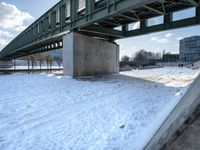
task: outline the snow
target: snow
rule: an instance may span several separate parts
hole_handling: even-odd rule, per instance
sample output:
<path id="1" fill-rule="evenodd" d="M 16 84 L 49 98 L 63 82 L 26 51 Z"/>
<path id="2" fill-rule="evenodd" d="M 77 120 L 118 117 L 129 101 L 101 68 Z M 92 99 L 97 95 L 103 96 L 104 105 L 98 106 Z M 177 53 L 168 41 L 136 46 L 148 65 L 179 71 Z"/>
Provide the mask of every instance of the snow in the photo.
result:
<path id="1" fill-rule="evenodd" d="M 0 150 L 69 150 L 113 150 L 111 149 L 138 150 L 143 149 L 147 143 L 168 115 L 172 109 L 176 106 L 180 99 L 196 76 L 199 74 L 200 70 L 191 70 L 187 68 L 169 67 L 145 70 L 135 70 L 126 72 L 122 72 L 118 75 L 97 76 L 88 78 L 78 79 L 51 74 L 30 74 L 32 75 L 23 74 L 1 75 L 0 78 Z"/>
<path id="2" fill-rule="evenodd" d="M 135 70 L 128 72 L 122 72 L 121 74 L 132 76 L 137 78 L 141 78 L 147 80 L 156 82 L 161 83 L 167 86 L 176 87 L 184 87 L 188 85 L 188 83 L 191 83 L 198 75 L 200 71 L 198 69 L 194 70 L 184 67 L 183 68 L 173 67 L 163 67 L 165 68 L 150 69 L 152 70 L 146 69 L 148 70 Z"/>

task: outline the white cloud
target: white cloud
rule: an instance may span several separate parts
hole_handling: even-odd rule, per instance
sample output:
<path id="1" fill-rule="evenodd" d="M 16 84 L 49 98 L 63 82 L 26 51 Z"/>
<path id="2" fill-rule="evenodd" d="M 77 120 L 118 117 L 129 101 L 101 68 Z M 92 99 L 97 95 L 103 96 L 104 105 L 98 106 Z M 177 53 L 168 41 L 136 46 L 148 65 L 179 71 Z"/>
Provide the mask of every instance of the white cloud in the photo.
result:
<path id="1" fill-rule="evenodd" d="M 179 41 L 184 38 L 182 37 L 178 37 L 177 40 Z"/>
<path id="2" fill-rule="evenodd" d="M 125 55 L 131 57 L 133 56 L 134 52 L 135 50 L 136 52 L 136 46 L 132 45 L 128 45 L 120 44 L 120 58 Z"/>
<path id="3" fill-rule="evenodd" d="M 4 3 L 6 2 L 1 2 L 0 5 L 0 27 L 4 29 L 12 29 L 16 31 L 20 31 L 26 27 L 25 23 L 27 22 L 31 22 L 35 19 L 27 12 L 24 12 L 19 10 L 15 5 Z"/>
<path id="4" fill-rule="evenodd" d="M 28 27 L 26 26 L 25 26 L 21 25 L 23 26 L 18 26 L 14 29 L 19 32 L 24 30 Z"/>
<path id="5" fill-rule="evenodd" d="M 9 42 L 4 39 L 0 39 L 0 46 L 4 46 L 8 44 L 8 43 Z"/>
<path id="6" fill-rule="evenodd" d="M 173 35 L 173 33 L 165 33 L 164 35 L 160 36 L 159 35 L 157 36 L 151 37 L 150 41 L 155 42 L 161 44 L 171 43 L 170 39 Z"/>
<path id="7" fill-rule="evenodd" d="M 0 38 L 3 37 L 10 37 L 8 38 L 13 37 L 13 35 L 7 31 L 0 30 Z"/>
<path id="8" fill-rule="evenodd" d="M 170 40 L 167 38 L 162 38 L 158 37 L 154 36 L 156 37 L 151 37 L 151 40 L 149 41 L 153 41 L 153 42 L 165 44 L 166 43 L 170 43 Z"/>
<path id="9" fill-rule="evenodd" d="M 171 37 L 172 35 L 173 37 L 173 33 L 166 33 L 165 36 L 167 38 Z"/>
<path id="10" fill-rule="evenodd" d="M 140 22 L 135 22 L 137 23 L 134 23 L 132 30 L 133 28 L 133 30 L 141 28 L 140 27 Z"/>

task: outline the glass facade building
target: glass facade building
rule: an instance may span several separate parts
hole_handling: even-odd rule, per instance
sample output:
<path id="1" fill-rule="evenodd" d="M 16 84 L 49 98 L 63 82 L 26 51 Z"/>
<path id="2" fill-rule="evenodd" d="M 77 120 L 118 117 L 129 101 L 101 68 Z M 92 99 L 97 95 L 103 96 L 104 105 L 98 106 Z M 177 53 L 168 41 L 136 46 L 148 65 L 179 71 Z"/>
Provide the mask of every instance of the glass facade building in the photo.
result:
<path id="1" fill-rule="evenodd" d="M 190 37 L 180 40 L 179 49 L 179 55 L 180 61 L 185 62 L 194 62 L 198 60 L 200 60 L 200 36 L 193 36 L 191 37 Z"/>

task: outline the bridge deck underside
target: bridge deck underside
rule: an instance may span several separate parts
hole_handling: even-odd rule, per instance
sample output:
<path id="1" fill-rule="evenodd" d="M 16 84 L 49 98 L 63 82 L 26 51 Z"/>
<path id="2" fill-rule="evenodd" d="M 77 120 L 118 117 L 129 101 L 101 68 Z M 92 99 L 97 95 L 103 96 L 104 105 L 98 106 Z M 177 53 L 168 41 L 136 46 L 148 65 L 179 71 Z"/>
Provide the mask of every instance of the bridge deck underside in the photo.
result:
<path id="1" fill-rule="evenodd" d="M 87 35 L 112 41 L 118 39 L 122 38 L 135 36 L 169 29 L 173 29 L 186 26 L 195 25 L 200 23 L 200 17 L 199 0 L 129 0 L 70 0 L 62 0 L 52 8 L 46 13 L 37 20 L 24 31 L 19 35 L 0 52 L 0 59 L 11 59 L 23 56 L 46 51 L 51 50 L 62 47 L 62 40 L 63 32 L 70 31 L 74 31 L 82 33 Z M 184 9 L 194 7 L 196 8 L 196 14 L 194 17 L 182 20 L 174 21 L 173 18 L 173 12 L 175 12 Z M 163 16 L 163 23 L 156 25 L 152 26 L 148 26 L 148 19 L 158 16 Z M 129 28 L 129 24 L 139 22 L 140 22 L 139 28 L 134 30 Z M 120 27 L 118 26 L 122 26 L 122 30 L 117 30 L 116 27 Z M 68 1 L 70 2 L 70 8 L 68 5 Z M 83 3 L 82 7 L 79 5 Z"/>
<path id="2" fill-rule="evenodd" d="M 25 56 L 33 54 L 40 53 L 44 52 L 58 49 L 62 48 L 62 38 L 59 34 L 59 36 L 55 36 L 48 38 L 45 39 L 28 45 L 18 49 L 14 51 L 10 54 L 5 56 L 4 59 L 7 60 Z"/>
<path id="3" fill-rule="evenodd" d="M 186 0 L 181 1 L 183 2 L 164 1 L 158 2 L 156 1 L 149 4 L 143 5 L 143 6 L 128 10 L 122 13 L 118 13 L 114 16 L 101 21 L 101 20 L 96 23 L 97 24 L 100 26 L 102 26 L 108 28 L 113 28 L 118 26 L 125 25 L 131 23 L 136 22 L 150 18 L 151 18 L 162 15 L 172 12 L 188 8 L 192 7 L 193 5 Z"/>

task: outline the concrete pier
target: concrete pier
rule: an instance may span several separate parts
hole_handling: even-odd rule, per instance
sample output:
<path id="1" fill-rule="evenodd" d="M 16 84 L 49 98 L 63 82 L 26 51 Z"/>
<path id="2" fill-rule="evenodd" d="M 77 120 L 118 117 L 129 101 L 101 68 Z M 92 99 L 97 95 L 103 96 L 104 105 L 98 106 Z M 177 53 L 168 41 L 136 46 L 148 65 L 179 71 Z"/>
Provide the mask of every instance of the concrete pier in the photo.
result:
<path id="1" fill-rule="evenodd" d="M 119 71 L 119 45 L 106 41 L 97 39 L 84 35 L 75 32 L 71 32 L 63 37 L 63 65 L 64 75 L 67 75 L 72 77 L 85 76 L 104 74 L 118 73 Z"/>

